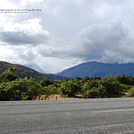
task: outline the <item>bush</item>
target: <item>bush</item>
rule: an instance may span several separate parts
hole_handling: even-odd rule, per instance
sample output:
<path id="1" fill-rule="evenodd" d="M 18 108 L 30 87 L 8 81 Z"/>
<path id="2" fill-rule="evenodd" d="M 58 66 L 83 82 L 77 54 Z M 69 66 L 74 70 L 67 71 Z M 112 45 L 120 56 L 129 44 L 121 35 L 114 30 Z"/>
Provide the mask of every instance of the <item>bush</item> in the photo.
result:
<path id="1" fill-rule="evenodd" d="M 101 85 L 97 88 L 99 92 L 99 97 L 105 97 L 107 94 L 106 87 L 105 87 L 102 85 Z"/>
<path id="2" fill-rule="evenodd" d="M 39 83 L 35 82 L 31 77 L 29 80 L 26 78 L 24 79 L 20 78 L 19 80 L 17 79 L 14 81 L 12 81 L 0 83 L 0 100 L 22 100 L 31 99 L 34 97 L 32 96 L 37 96 L 41 94 L 41 90 L 42 86 Z"/>
<path id="3" fill-rule="evenodd" d="M 0 83 L 5 82 L 16 80 L 18 77 L 16 71 L 16 69 L 12 67 L 9 67 L 8 71 L 3 72 L 2 76 L 1 74 L 0 77 Z"/>
<path id="4" fill-rule="evenodd" d="M 98 88 L 93 87 L 92 89 L 86 91 L 86 96 L 91 97 L 91 98 L 98 97 L 99 96 L 99 92 Z"/>
<path id="5" fill-rule="evenodd" d="M 120 84 L 122 91 L 122 92 L 126 92 L 133 86 L 130 85 Z"/>
<path id="6" fill-rule="evenodd" d="M 133 87 L 129 90 L 128 91 L 128 97 L 134 97 L 134 87 Z"/>
<path id="7" fill-rule="evenodd" d="M 75 83 L 73 81 L 67 80 L 69 81 L 63 81 L 61 84 L 61 85 L 60 89 L 62 94 L 67 95 L 69 96 L 67 97 L 71 97 L 75 96 L 75 95 L 79 90 L 79 86 Z"/>

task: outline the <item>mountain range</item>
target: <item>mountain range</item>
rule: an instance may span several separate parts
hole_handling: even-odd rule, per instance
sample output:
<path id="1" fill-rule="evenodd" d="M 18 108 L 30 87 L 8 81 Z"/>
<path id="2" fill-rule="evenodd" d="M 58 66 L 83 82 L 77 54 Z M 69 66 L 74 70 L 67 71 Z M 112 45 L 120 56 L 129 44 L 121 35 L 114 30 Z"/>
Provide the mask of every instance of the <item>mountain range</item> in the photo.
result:
<path id="1" fill-rule="evenodd" d="M 74 78 L 77 77 L 85 78 L 87 76 L 92 77 L 96 76 L 97 77 L 105 77 L 109 74 L 113 76 L 117 75 L 121 75 L 125 74 L 127 76 L 133 76 L 134 78 L 134 63 L 126 63 L 122 64 L 116 63 L 111 64 L 109 63 L 105 63 L 93 61 L 94 62 L 89 62 L 83 63 L 73 67 L 67 69 L 63 71 L 58 73 L 58 75 L 61 75 Z"/>
<path id="2" fill-rule="evenodd" d="M 111 64 L 109 63 L 95 62 L 97 61 L 92 62 L 88 62 L 84 63 L 78 65 L 67 69 L 60 72 L 56 74 L 50 74 L 44 73 L 44 71 L 35 63 L 30 63 L 24 66 L 25 65 L 14 64 L 3 61 L 0 61 L 0 74 L 1 74 L 9 68 L 10 66 L 15 67 L 19 78 L 23 78 L 27 77 L 30 78 L 31 76 L 37 80 L 48 79 L 61 80 L 65 80 L 65 79 L 78 77 L 85 78 L 86 76 L 93 77 L 104 77 L 104 78 L 109 74 L 113 76 L 117 75 L 117 76 L 125 74 L 126 76 L 130 76 L 134 77 L 134 63 L 122 63 L 124 64 L 115 63 Z"/>

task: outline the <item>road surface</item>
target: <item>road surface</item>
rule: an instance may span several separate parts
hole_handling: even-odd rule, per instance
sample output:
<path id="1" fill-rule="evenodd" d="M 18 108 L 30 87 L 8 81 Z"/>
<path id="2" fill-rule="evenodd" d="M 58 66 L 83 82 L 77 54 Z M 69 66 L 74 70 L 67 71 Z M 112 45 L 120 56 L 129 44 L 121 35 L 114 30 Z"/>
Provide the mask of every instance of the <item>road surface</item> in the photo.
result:
<path id="1" fill-rule="evenodd" d="M 0 134 L 134 134 L 134 98 L 112 98 L 108 99 L 88 99 L 66 100 L 54 100 L 22 101 L 18 101 L 0 102 Z"/>

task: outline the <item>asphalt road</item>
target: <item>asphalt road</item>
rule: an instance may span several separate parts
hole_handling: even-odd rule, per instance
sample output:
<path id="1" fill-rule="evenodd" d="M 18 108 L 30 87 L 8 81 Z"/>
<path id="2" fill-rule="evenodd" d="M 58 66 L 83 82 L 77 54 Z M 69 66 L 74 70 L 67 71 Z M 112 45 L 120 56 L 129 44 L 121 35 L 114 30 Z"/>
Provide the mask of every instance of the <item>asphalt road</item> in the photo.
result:
<path id="1" fill-rule="evenodd" d="M 0 134 L 65 134 L 121 134 L 134 134 L 134 98 L 113 98 L 109 99 L 90 99 L 68 100 L 54 100 L 32 101 L 18 101 L 0 102 Z"/>

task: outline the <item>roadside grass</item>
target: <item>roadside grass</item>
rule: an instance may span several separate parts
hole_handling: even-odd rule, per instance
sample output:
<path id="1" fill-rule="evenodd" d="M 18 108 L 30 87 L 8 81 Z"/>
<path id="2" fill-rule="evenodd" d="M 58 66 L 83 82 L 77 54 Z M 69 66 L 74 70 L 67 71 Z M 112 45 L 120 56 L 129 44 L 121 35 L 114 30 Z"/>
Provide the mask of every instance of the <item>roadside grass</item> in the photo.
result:
<path id="1" fill-rule="evenodd" d="M 134 87 L 133 87 L 129 89 L 127 93 L 127 97 L 134 97 Z"/>
<path id="2" fill-rule="evenodd" d="M 77 95 L 73 97 L 69 97 L 66 95 L 55 94 L 53 95 L 44 95 L 38 96 L 34 96 L 32 100 L 55 100 L 58 99 L 56 100 L 69 99 L 83 99 L 85 98 L 81 95 Z"/>
<path id="3" fill-rule="evenodd" d="M 84 97 L 83 95 L 79 94 L 78 94 L 73 97 L 69 97 L 66 95 L 54 94 L 52 95 L 46 95 L 34 96 L 32 100 L 57 100 L 70 99 L 89 99 L 89 97 Z M 130 95 L 129 97 L 129 93 L 124 93 L 119 95 L 113 96 L 110 98 L 115 98 L 120 97 L 120 98 L 131 97 Z M 96 98 L 102 98 L 100 97 L 93 97 Z M 105 98 L 109 98 L 110 97 L 103 97 Z"/>

